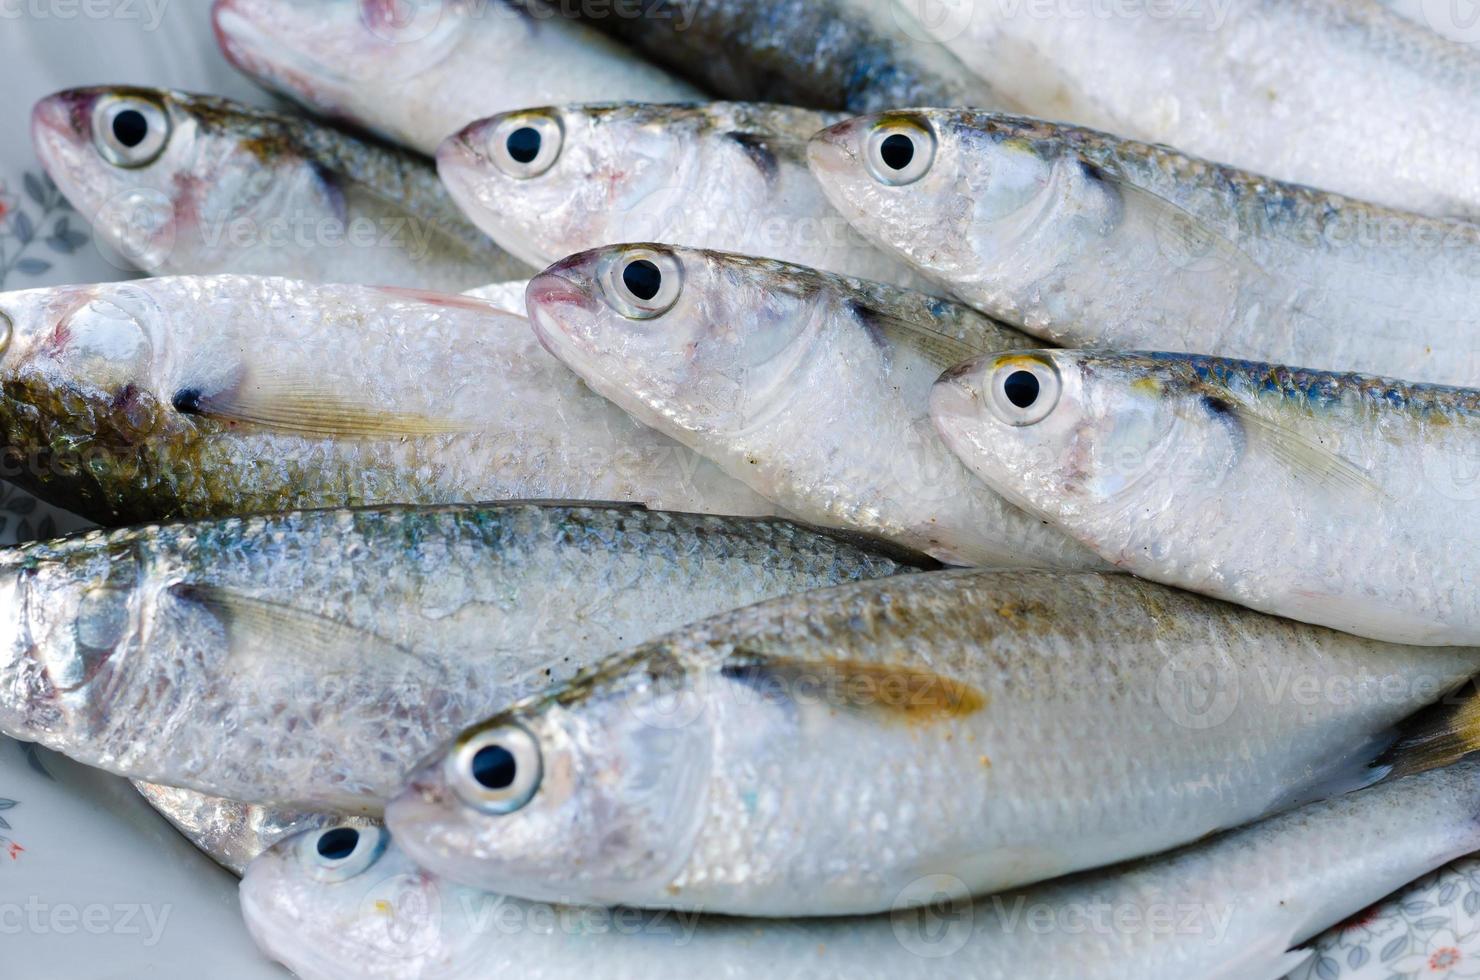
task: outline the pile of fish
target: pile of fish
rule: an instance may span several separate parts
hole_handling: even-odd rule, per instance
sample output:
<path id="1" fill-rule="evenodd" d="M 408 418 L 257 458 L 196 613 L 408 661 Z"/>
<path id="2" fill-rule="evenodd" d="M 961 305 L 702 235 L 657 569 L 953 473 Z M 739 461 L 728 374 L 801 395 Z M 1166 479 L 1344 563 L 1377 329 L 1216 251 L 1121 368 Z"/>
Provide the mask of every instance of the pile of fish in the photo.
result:
<path id="1" fill-rule="evenodd" d="M 537 0 L 215 0 L 215 28 L 225 58 L 299 107 L 267 112 L 207 95 L 119 86 L 62 91 L 34 107 L 35 152 L 100 239 L 153 278 L 0 293 L 0 424 L 9 479 L 103 527 L 0 552 L 0 731 L 129 778 L 177 828 L 242 878 L 242 910 L 263 951 L 304 978 L 815 976 L 1272 980 L 1313 961 L 1307 944 L 1337 923 L 1480 844 L 1480 549 L 1480 208 L 1480 54 L 1370 0 L 1128 7 L 1106 18 L 1006 4 L 960 5 L 943 17 L 905 0 L 687 0 L 571 9 Z"/>

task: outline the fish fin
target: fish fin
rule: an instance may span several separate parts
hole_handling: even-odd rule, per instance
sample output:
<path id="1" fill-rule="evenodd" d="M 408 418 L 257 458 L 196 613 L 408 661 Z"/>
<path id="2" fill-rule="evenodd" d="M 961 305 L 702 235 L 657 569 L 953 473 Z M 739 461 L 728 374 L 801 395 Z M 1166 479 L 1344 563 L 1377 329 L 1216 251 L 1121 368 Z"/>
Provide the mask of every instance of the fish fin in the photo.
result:
<path id="1" fill-rule="evenodd" d="M 779 175 L 780 165 L 776 152 L 771 148 L 772 138 L 759 134 L 733 131 L 726 134 L 728 138 L 740 146 L 768 183 L 774 182 Z"/>
<path id="2" fill-rule="evenodd" d="M 943 371 L 993 351 L 962 338 L 940 331 L 925 323 L 894 316 L 869 305 L 851 301 L 853 313 L 864 325 L 895 346 L 918 351 L 934 366 Z"/>
<path id="3" fill-rule="evenodd" d="M 1430 706 L 1417 712 L 1399 725 L 1397 736 L 1389 747 L 1370 764 L 1381 779 L 1395 779 L 1445 767 L 1480 749 L 1480 690 L 1473 679 Z"/>
<path id="4" fill-rule="evenodd" d="M 1344 457 L 1302 434 L 1258 413 L 1252 406 L 1209 397 L 1206 401 L 1210 411 L 1220 414 L 1231 414 L 1241 424 L 1251 440 L 1256 441 L 1292 471 L 1311 480 L 1318 485 L 1340 490 L 1374 495 L 1379 498 L 1387 498 L 1385 490 L 1363 469 Z"/>
<path id="5" fill-rule="evenodd" d="M 324 666 L 326 674 L 334 672 L 337 661 L 345 671 L 355 671 L 367 657 L 406 657 L 425 662 L 427 658 L 412 649 L 354 625 L 279 602 L 220 587 L 190 583 L 177 583 L 169 587 L 169 593 L 177 600 L 204 608 L 220 623 L 227 636 L 231 660 L 238 668 L 245 669 L 260 659 L 261 651 L 270 651 L 276 657 L 288 656 Z"/>
<path id="6" fill-rule="evenodd" d="M 1228 237 L 1180 204 L 1121 175 L 1086 161 L 1080 163 L 1090 179 L 1109 185 L 1125 200 L 1140 202 L 1151 217 L 1161 252 L 1169 258 L 1183 256 L 1178 262 L 1190 272 L 1196 272 L 1199 265 L 1214 264 L 1237 270 L 1257 281 L 1274 278 L 1271 273 Z"/>
<path id="7" fill-rule="evenodd" d="M 391 411 L 340 397 L 315 380 L 276 376 L 261 381 L 245 377 L 221 392 L 207 394 L 192 388 L 181 389 L 172 400 L 173 407 L 183 414 L 207 418 L 229 425 L 247 425 L 314 438 L 377 439 L 429 436 L 471 431 L 472 424 L 412 413 Z"/>
<path id="8" fill-rule="evenodd" d="M 924 668 L 838 659 L 810 660 L 772 656 L 737 648 L 720 667 L 721 676 L 754 689 L 762 695 L 796 703 L 813 702 L 837 710 L 874 714 L 886 719 L 920 723 L 948 720 L 972 714 L 986 707 L 987 696 L 974 686 Z"/>

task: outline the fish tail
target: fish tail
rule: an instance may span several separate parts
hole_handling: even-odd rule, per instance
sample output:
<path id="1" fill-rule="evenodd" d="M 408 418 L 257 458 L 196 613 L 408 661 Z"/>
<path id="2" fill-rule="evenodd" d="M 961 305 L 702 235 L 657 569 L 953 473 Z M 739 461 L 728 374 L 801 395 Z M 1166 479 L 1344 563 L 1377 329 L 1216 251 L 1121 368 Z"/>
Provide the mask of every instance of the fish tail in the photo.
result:
<path id="1" fill-rule="evenodd" d="M 1396 738 L 1389 747 L 1374 759 L 1371 765 L 1381 779 L 1394 779 L 1445 767 L 1480 749 L 1480 686 L 1473 678 L 1434 704 L 1417 712 L 1400 724 Z"/>

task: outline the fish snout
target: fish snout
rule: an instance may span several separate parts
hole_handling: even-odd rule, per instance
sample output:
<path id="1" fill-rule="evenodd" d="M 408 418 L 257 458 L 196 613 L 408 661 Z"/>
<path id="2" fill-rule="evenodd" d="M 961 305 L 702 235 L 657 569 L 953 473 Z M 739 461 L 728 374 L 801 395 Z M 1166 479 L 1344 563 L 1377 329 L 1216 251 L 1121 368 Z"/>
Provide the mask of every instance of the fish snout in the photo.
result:
<path id="1" fill-rule="evenodd" d="M 853 119 L 829 127 L 814 135 L 808 143 L 807 154 L 809 164 L 814 174 L 820 177 L 842 177 L 857 170 L 860 151 L 860 131 L 863 120 Z"/>

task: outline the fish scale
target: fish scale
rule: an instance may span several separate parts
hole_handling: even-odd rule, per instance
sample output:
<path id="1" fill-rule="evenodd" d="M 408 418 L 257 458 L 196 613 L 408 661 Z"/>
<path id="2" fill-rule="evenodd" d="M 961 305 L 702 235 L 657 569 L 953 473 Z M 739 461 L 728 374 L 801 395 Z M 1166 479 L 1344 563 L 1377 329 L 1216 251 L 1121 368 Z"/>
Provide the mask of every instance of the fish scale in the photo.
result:
<path id="1" fill-rule="evenodd" d="M 569 676 L 586 661 L 575 648 L 610 650 L 710 613 L 792 591 L 928 566 L 925 560 L 780 521 L 714 518 L 609 506 L 511 504 L 305 512 L 105 532 L 13 549 L 0 557 L 10 614 L 0 704 L 4 731 L 127 776 L 256 803 L 371 813 L 401 785 L 407 768 L 462 726 L 518 696 Z"/>
<path id="2" fill-rule="evenodd" d="M 733 611 L 639 646 L 464 732 L 443 757 L 428 762 L 386 811 L 387 826 L 417 863 L 466 884 L 537 900 L 773 916 L 817 916 L 885 911 L 922 875 L 951 874 L 970 893 L 983 894 L 1168 849 L 1315 796 L 1373 781 L 1383 773 L 1366 769 L 1389 728 L 1474 672 L 1480 653 L 1471 649 L 1426 650 L 1366 640 L 1267 616 L 1125 576 L 1017 571 L 950 571 L 902 580 L 849 585 Z M 532 741 L 517 764 L 543 774 L 529 799 L 500 813 L 479 806 L 458 761 L 465 746 Z M 1205 689 L 1183 676 L 1197 669 L 1212 672 Z"/>

